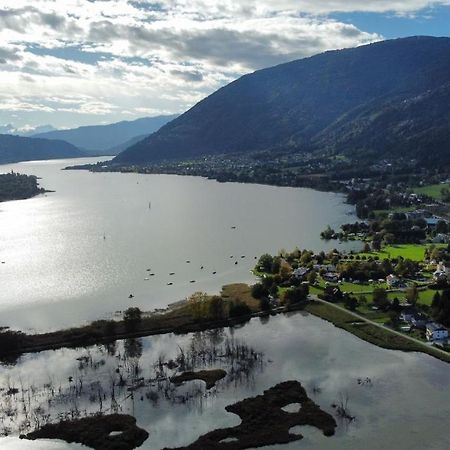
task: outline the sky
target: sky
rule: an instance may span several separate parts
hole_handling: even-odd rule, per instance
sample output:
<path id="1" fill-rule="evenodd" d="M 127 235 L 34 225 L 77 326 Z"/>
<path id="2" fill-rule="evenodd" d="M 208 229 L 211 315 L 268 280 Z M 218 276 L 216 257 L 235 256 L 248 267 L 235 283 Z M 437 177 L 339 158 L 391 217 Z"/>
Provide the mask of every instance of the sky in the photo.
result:
<path id="1" fill-rule="evenodd" d="M 140 117 L 183 112 L 209 94 L 245 73 L 329 50 L 362 45 L 380 40 L 415 35 L 450 36 L 450 0 L 206 0 L 0 0 L 0 133 L 7 129 L 23 132 L 45 124 L 63 128 L 136 119 Z"/>

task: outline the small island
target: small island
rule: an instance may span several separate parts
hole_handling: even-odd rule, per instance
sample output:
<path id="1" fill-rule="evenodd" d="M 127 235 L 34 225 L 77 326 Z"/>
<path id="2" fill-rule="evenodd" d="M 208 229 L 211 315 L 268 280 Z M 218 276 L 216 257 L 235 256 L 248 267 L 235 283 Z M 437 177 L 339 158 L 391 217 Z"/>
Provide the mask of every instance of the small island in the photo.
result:
<path id="1" fill-rule="evenodd" d="M 300 440 L 304 437 L 295 430 L 295 427 L 307 425 L 315 427 L 322 431 L 325 436 L 333 436 L 337 425 L 334 418 L 322 409 L 310 399 L 302 385 L 297 381 L 285 381 L 267 390 L 263 394 L 252 398 L 248 398 L 226 407 L 226 411 L 236 414 L 243 420 L 238 426 L 214 430 L 199 437 L 197 441 L 185 447 L 176 450 L 186 450 L 223 449 L 238 450 L 286 443 Z M 297 412 L 288 412 L 286 408 L 298 404 Z"/>
<path id="2" fill-rule="evenodd" d="M 12 171 L 10 173 L 0 174 L 0 202 L 15 200 L 27 199 L 47 191 L 39 186 L 37 176 L 16 173 Z"/>
<path id="3" fill-rule="evenodd" d="M 53 424 L 46 424 L 41 428 L 26 435 L 21 435 L 20 438 L 29 440 L 44 439 L 60 439 L 68 443 L 76 442 L 87 446 L 96 450 L 112 450 L 116 449 L 127 450 L 132 450 L 140 446 L 148 437 L 150 433 L 136 426 L 136 420 L 133 416 L 118 414 L 113 414 L 109 415 L 99 415 L 75 420 L 63 421 Z"/>
<path id="4" fill-rule="evenodd" d="M 206 384 L 206 389 L 210 389 L 215 386 L 215 384 L 226 376 L 226 371 L 221 369 L 213 369 L 209 370 L 205 370 L 184 372 L 182 374 L 175 376 L 170 379 L 171 382 L 177 385 L 181 384 L 187 381 L 198 380 L 204 381 Z"/>

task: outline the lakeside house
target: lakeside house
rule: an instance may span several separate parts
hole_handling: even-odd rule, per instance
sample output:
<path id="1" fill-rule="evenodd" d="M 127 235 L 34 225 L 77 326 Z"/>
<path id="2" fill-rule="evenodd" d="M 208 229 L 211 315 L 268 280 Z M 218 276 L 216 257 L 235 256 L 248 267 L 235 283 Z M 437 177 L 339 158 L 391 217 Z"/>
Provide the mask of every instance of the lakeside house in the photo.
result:
<path id="1" fill-rule="evenodd" d="M 435 322 L 431 322 L 426 325 L 426 336 L 428 341 L 441 341 L 447 339 L 448 339 L 448 330 L 442 325 Z"/>
<path id="2" fill-rule="evenodd" d="M 293 271 L 292 275 L 297 278 L 299 279 L 303 279 L 307 274 L 309 271 L 310 270 L 304 267 L 299 267 Z"/>
<path id="3" fill-rule="evenodd" d="M 319 271 L 323 270 L 326 272 L 334 273 L 337 269 L 335 265 L 331 264 L 314 264 L 313 266 L 314 270 Z"/>
<path id="4" fill-rule="evenodd" d="M 446 266 L 445 262 L 441 262 L 437 264 L 435 272 L 433 274 L 433 279 L 436 281 L 444 281 L 450 278 L 450 266 Z"/>
<path id="5" fill-rule="evenodd" d="M 391 274 L 386 277 L 386 283 L 389 289 L 390 288 L 398 287 L 401 285 L 401 281 L 398 277 L 393 274 Z"/>

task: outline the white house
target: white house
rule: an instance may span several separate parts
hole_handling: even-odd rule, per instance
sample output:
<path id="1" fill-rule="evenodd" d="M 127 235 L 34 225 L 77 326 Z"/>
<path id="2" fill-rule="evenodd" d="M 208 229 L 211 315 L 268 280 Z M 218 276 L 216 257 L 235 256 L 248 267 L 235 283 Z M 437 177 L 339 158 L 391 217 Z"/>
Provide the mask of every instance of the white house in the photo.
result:
<path id="1" fill-rule="evenodd" d="M 450 266 L 446 266 L 443 262 L 441 262 L 436 266 L 436 270 L 433 274 L 433 276 L 436 281 L 443 280 L 450 278 Z"/>
<path id="2" fill-rule="evenodd" d="M 387 286 L 391 288 L 394 287 L 398 286 L 400 283 L 400 279 L 396 276 L 392 274 L 391 274 L 386 277 L 386 282 Z"/>
<path id="3" fill-rule="evenodd" d="M 426 325 L 426 334 L 427 340 L 432 341 L 436 341 L 448 339 L 448 330 L 443 326 L 439 324 L 434 322 L 431 322 Z"/>

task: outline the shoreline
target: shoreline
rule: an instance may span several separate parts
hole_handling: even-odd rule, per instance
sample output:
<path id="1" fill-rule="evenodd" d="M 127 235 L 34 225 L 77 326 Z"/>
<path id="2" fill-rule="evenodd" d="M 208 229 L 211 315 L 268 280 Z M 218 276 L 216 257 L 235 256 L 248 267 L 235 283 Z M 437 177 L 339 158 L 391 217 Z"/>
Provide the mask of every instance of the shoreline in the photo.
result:
<path id="1" fill-rule="evenodd" d="M 110 321 L 100 320 L 84 326 L 47 333 L 29 335 L 24 333 L 8 331 L 0 334 L 0 339 L 8 335 L 12 342 L 0 342 L 0 356 L 2 360 L 15 359 L 25 354 L 34 353 L 65 348 L 77 348 L 100 344 L 106 344 L 123 339 L 130 339 L 171 333 L 176 334 L 184 334 L 240 325 L 245 323 L 254 318 L 273 316 L 299 311 L 304 311 L 326 321 L 366 342 L 384 349 L 411 352 L 420 352 L 436 358 L 450 364 L 450 354 L 425 344 L 411 342 L 407 336 L 397 335 L 394 331 L 384 327 L 377 327 L 369 321 L 355 320 L 355 316 L 348 311 L 340 310 L 334 305 L 323 301 L 319 301 L 310 296 L 308 300 L 286 307 L 279 307 L 266 312 L 255 310 L 248 314 L 237 317 L 231 317 L 215 320 L 197 320 L 188 312 L 189 305 L 184 304 L 156 316 L 142 317 L 141 321 L 135 325 L 136 329 L 128 330 L 124 321 Z"/>

